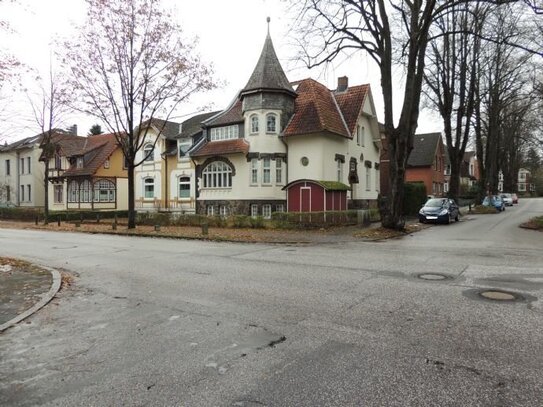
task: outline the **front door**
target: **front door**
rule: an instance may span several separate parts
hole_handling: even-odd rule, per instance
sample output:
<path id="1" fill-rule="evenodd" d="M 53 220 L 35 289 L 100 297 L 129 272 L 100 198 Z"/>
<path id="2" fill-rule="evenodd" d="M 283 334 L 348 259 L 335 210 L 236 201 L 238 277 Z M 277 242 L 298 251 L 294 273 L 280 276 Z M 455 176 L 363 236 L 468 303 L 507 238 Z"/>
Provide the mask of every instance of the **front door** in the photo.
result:
<path id="1" fill-rule="evenodd" d="M 301 187 L 300 192 L 300 208 L 301 212 L 311 212 L 311 188 L 309 187 Z"/>

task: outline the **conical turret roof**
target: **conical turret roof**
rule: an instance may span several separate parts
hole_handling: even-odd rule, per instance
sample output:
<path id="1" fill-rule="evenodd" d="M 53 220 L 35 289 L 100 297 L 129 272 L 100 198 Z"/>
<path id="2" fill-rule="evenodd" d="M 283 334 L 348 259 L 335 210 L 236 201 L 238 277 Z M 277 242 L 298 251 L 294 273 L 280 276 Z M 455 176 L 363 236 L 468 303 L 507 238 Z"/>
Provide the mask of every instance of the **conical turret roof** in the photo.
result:
<path id="1" fill-rule="evenodd" d="M 296 96 L 296 94 L 289 82 L 276 55 L 270 35 L 268 33 L 259 59 L 253 72 L 248 82 L 241 92 L 241 97 L 247 94 L 263 91 L 284 92 Z"/>

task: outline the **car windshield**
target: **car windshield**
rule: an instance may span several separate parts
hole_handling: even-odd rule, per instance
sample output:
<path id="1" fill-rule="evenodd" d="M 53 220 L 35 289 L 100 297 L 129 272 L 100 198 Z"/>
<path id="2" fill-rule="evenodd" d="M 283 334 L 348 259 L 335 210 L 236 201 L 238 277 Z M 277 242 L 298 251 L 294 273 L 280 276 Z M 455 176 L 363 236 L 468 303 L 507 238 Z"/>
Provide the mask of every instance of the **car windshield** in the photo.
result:
<path id="1" fill-rule="evenodd" d="M 427 201 L 425 205 L 427 207 L 440 207 L 444 204 L 444 200 L 442 199 L 431 199 Z"/>

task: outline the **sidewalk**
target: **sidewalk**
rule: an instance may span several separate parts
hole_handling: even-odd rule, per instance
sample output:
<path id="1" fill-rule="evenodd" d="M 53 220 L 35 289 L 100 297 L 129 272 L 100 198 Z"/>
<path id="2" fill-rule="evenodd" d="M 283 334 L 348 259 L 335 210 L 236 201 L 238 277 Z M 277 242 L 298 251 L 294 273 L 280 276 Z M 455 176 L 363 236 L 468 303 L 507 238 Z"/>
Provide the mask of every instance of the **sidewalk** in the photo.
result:
<path id="1" fill-rule="evenodd" d="M 56 293 L 60 285 L 60 275 L 56 272 L 44 269 L 26 262 L 14 259 L 0 257 L 0 332 L 1 332 L 35 312 L 49 301 Z"/>

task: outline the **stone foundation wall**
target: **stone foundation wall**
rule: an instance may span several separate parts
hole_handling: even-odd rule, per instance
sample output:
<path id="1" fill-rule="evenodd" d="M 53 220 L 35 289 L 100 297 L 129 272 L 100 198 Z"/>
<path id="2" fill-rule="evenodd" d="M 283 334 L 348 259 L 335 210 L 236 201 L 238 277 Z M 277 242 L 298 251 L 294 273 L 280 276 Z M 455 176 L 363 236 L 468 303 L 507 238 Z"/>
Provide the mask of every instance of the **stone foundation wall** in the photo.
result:
<path id="1" fill-rule="evenodd" d="M 348 208 L 349 210 L 354 209 L 352 210 L 359 209 L 377 209 L 378 207 L 378 202 L 377 200 L 369 199 L 360 199 L 358 200 L 349 200 L 348 203 Z"/>
<path id="2" fill-rule="evenodd" d="M 287 210 L 286 200 L 199 200 L 197 203 L 197 214 L 206 215 L 208 205 L 214 205 L 214 214 L 219 214 L 219 208 L 222 206 L 227 206 L 229 215 L 251 215 L 251 204 L 257 204 L 259 208 L 259 214 L 262 215 L 262 206 L 269 203 L 272 207 L 272 212 L 276 212 L 276 205 L 283 205 L 283 211 Z"/>

